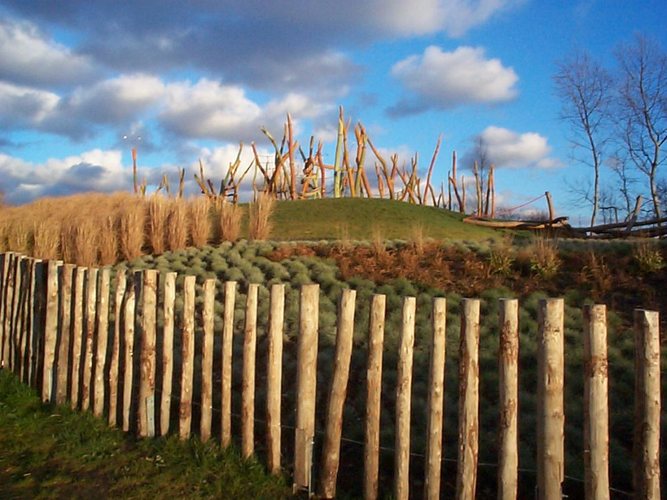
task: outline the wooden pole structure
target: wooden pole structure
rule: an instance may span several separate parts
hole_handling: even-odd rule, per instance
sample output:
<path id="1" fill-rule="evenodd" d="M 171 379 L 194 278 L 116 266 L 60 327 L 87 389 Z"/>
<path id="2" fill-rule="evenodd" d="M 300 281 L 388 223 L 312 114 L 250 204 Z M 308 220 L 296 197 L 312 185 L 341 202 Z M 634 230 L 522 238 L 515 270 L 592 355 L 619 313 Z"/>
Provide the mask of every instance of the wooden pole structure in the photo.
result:
<path id="1" fill-rule="evenodd" d="M 395 495 L 396 500 L 406 500 L 409 496 L 410 429 L 410 423 L 413 353 L 415 326 L 416 299 L 412 297 L 405 297 L 403 301 L 401 332 L 399 350 L 399 356 L 397 372 L 395 429 Z"/>
<path id="2" fill-rule="evenodd" d="M 28 308 L 30 285 L 30 259 L 26 258 L 20 261 L 19 269 L 21 276 L 21 281 L 19 307 L 19 324 L 16 351 L 16 355 L 17 365 L 15 371 L 21 381 L 24 379 L 25 369 L 25 360 L 27 333 L 30 320 L 28 313 Z"/>
<path id="3" fill-rule="evenodd" d="M 207 442 L 211 436 L 213 397 L 212 387 L 213 381 L 214 332 L 214 317 L 215 289 L 216 279 L 207 279 L 204 284 L 203 291 L 204 295 L 203 314 L 203 329 L 202 364 L 201 399 L 201 407 L 200 438 L 202 442 Z"/>
<path id="4" fill-rule="evenodd" d="M 634 317 L 635 347 L 635 412 L 633 454 L 633 482 L 635 498 L 650 499 L 661 499 L 660 484 L 660 420 L 661 416 L 660 351 L 659 313 L 655 311 L 635 310 Z"/>
<path id="5" fill-rule="evenodd" d="M 110 286 L 110 268 L 103 268 L 100 274 L 100 279 L 97 310 L 97 347 L 95 359 L 95 369 L 94 376 L 95 380 L 94 389 L 93 411 L 95 416 L 99 417 L 103 416 L 105 397 L 105 386 L 107 379 L 105 372 L 105 368 L 107 355 L 108 341 L 109 308 Z"/>
<path id="6" fill-rule="evenodd" d="M 478 455 L 479 418 L 478 414 L 479 398 L 479 370 L 478 366 L 479 346 L 479 323 L 480 303 L 479 299 L 464 299 L 461 306 L 462 311 L 459 356 L 459 407 L 458 456 L 456 499 L 475 499 Z"/>
<path id="7" fill-rule="evenodd" d="M 173 371 L 174 359 L 173 355 L 174 343 L 174 308 L 176 288 L 176 281 L 177 273 L 173 272 L 167 272 L 164 276 L 163 323 L 162 373 L 162 391 L 160 417 L 160 435 L 166 435 L 169 431 L 170 424 Z"/>
<path id="8" fill-rule="evenodd" d="M 514 299 L 502 299 L 499 301 L 500 311 L 499 323 L 501 327 L 499 345 L 499 407 L 500 411 L 499 436 L 498 500 L 504 500 L 517 499 L 518 489 L 518 368 L 519 346 L 518 323 L 518 301 Z"/>
<path id="9" fill-rule="evenodd" d="M 255 382 L 257 325 L 258 290 L 259 284 L 249 284 L 247 295 L 243 350 L 242 395 L 242 445 L 241 450 L 243 458 L 250 458 L 254 452 L 254 428 Z"/>
<path id="10" fill-rule="evenodd" d="M 56 385 L 56 404 L 65 404 L 68 394 L 68 380 L 70 364 L 70 354 L 72 331 L 72 318 L 71 314 L 72 310 L 72 305 L 73 279 L 76 266 L 72 264 L 64 264 L 60 269 L 60 299 L 59 303 L 60 313 L 60 344 L 58 348 L 57 380 Z"/>
<path id="11" fill-rule="evenodd" d="M 221 444 L 223 448 L 228 447 L 231 443 L 232 383 L 232 368 L 233 346 L 234 320 L 234 315 L 236 288 L 237 283 L 234 281 L 225 282 L 223 321 L 222 348 L 221 387 Z"/>
<path id="12" fill-rule="evenodd" d="M 539 324 L 537 361 L 538 365 L 537 410 L 537 444 L 538 498 L 548 500 L 562 499 L 562 482 L 564 478 L 564 408 L 563 395 L 564 373 L 564 299 L 546 299 L 540 301 L 538 320 Z"/>
<path id="13" fill-rule="evenodd" d="M 294 492 L 303 489 L 311 489 L 312 450 L 315 431 L 315 413 L 317 366 L 319 312 L 319 284 L 314 284 L 302 285 L 300 295 L 299 326 L 299 333 L 297 351 L 297 402 L 293 488 Z"/>
<path id="14" fill-rule="evenodd" d="M 18 255 L 13 274 L 14 286 L 14 291 L 12 305 L 11 328 L 9 348 L 9 370 L 16 372 L 18 357 L 17 353 L 21 327 L 21 297 L 23 293 L 22 277 L 23 279 L 22 270 L 26 257 L 22 255 Z M 55 385 L 55 377 L 53 377 L 52 384 Z M 57 330 L 54 335 L 57 339 Z M 56 309 L 57 307 L 57 296 L 56 298 Z M 55 351 L 54 358 L 55 360 Z"/>
<path id="15" fill-rule="evenodd" d="M 267 395 L 267 421 L 266 425 L 268 470 L 273 474 L 280 474 L 281 468 L 281 401 L 282 379 L 282 363 L 285 293 L 285 284 L 273 284 L 270 291 L 270 305 L 268 339 Z"/>
<path id="16" fill-rule="evenodd" d="M 44 352 L 42 390 L 42 401 L 47 402 L 53 401 L 53 388 L 55 380 L 54 373 L 54 364 L 58 324 L 58 270 L 60 263 L 52 260 L 48 262 L 47 273 L 46 300 L 46 312 L 44 334 Z"/>
<path id="17" fill-rule="evenodd" d="M 10 351 L 9 350 L 11 335 L 11 324 L 14 287 L 14 271 L 18 257 L 12 252 L 8 252 L 5 257 L 6 262 L 3 279 L 4 284 L 3 291 L 3 328 L 2 351 L 2 368 L 9 368 Z"/>
<path id="18" fill-rule="evenodd" d="M 79 404 L 79 396 L 81 381 L 82 356 L 83 340 L 83 326 L 85 283 L 87 275 L 87 268 L 83 267 L 77 267 L 76 271 L 74 285 L 73 308 L 72 341 L 71 385 L 70 400 L 72 409 L 76 409 Z"/>
<path id="19" fill-rule="evenodd" d="M 5 351 L 4 353 L 5 337 L 5 320 L 7 312 L 6 301 L 6 296 L 8 283 L 7 281 L 10 259 L 10 252 L 5 252 L 0 254 L 0 367 L 4 367 L 4 359 Z"/>
<path id="20" fill-rule="evenodd" d="M 549 220 L 552 221 L 555 219 L 555 210 L 554 210 L 552 198 L 550 192 L 546 191 L 548 192 L 545 192 L 545 195 L 547 202 L 549 216 Z"/>
<path id="21" fill-rule="evenodd" d="M 98 268 L 89 268 L 87 274 L 85 321 L 85 338 L 83 368 L 82 391 L 82 398 L 81 402 L 82 410 L 87 411 L 90 406 L 90 396 L 92 376 L 93 360 L 93 351 L 96 321 L 97 286 L 98 278 Z"/>
<path id="22" fill-rule="evenodd" d="M 114 310 L 114 330 L 109 371 L 109 412 L 108 421 L 109 425 L 115 427 L 117 424 L 119 381 L 120 349 L 121 322 L 122 320 L 122 303 L 127 284 L 127 275 L 125 269 L 122 269 L 117 272 L 115 283 Z"/>
<path id="23" fill-rule="evenodd" d="M 385 322 L 386 295 L 375 294 L 372 299 L 369 315 L 369 332 L 366 383 L 366 399 L 364 457 L 364 498 L 368 500 L 376 500 L 378 495 L 379 458 L 380 440 L 381 389 L 383 349 Z"/>
<path id="24" fill-rule="evenodd" d="M 195 288 L 196 276 L 185 276 L 184 283 L 183 316 L 183 322 L 181 346 L 182 350 L 182 358 L 181 389 L 179 409 L 179 435 L 181 439 L 188 439 L 191 433 L 192 415 L 192 401 L 195 345 L 194 330 L 195 300 Z"/>
<path id="25" fill-rule="evenodd" d="M 328 402 L 325 437 L 322 455 L 322 463 L 320 487 L 320 498 L 336 498 L 336 483 L 340 459 L 340 448 L 343 420 L 343 408 L 346 397 L 353 340 L 356 291 L 349 289 L 343 289 L 339 305 L 336 341 L 336 349 L 331 387 Z"/>
<path id="26" fill-rule="evenodd" d="M 123 431 L 128 432 L 130 428 L 130 420 L 132 404 L 133 386 L 134 380 L 133 376 L 134 372 L 134 348 L 136 316 L 136 292 L 138 273 L 134 272 L 130 278 L 128 284 L 124 301 L 123 329 L 124 347 L 124 371 L 123 394 L 123 406 L 122 410 L 123 422 Z"/>
<path id="27" fill-rule="evenodd" d="M 40 291 L 44 281 L 45 264 L 39 259 L 33 259 L 31 266 L 30 291 L 30 303 L 29 307 L 32 317 L 29 331 L 26 357 L 27 361 L 27 374 L 26 372 L 27 383 L 32 386 L 36 385 L 35 381 L 37 370 L 36 366 L 37 362 L 37 343 L 43 327 L 43 319 L 44 303 L 42 295 Z"/>
<path id="28" fill-rule="evenodd" d="M 138 433 L 140 437 L 151 437 L 155 435 L 155 387 L 156 365 L 156 327 L 158 270 L 144 270 L 142 278 L 142 319 L 140 365 L 140 378 L 138 408 Z"/>
<path id="29" fill-rule="evenodd" d="M 584 324 L 584 444 L 585 486 L 585 494 L 587 499 L 609 499 L 609 467 L 608 402 L 608 370 L 607 347 L 606 307 L 602 305 L 586 305 L 583 310 Z"/>
<path id="30" fill-rule="evenodd" d="M 432 313 L 432 336 L 430 350 L 429 390 L 428 400 L 427 447 L 426 452 L 425 475 L 424 498 L 431 500 L 436 500 L 440 498 L 440 486 L 442 454 L 442 439 L 443 429 L 445 360 L 446 346 L 445 342 L 446 334 L 446 298 L 434 298 Z"/>

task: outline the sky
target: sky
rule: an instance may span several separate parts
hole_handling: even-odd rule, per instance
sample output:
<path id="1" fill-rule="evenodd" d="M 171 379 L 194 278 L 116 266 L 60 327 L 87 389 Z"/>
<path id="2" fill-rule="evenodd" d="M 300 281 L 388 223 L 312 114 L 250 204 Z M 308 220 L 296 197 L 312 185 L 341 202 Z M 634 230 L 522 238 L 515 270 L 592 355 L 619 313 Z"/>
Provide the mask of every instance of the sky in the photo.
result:
<path id="1" fill-rule="evenodd" d="M 612 65 L 614 49 L 640 32 L 667 47 L 667 3 L 662 0 L 594 0 L 541 2 L 536 0 L 275 0 L 271 1 L 183 0 L 0 0 L 0 189 L 9 203 L 24 203 L 42 197 L 89 191 L 132 190 L 131 149 L 137 147 L 140 172 L 151 186 L 167 173 L 175 184 L 177 168 L 186 167 L 188 191 L 195 192 L 194 170 L 200 159 L 216 185 L 244 142 L 243 162 L 251 162 L 249 143 L 255 142 L 262 156 L 268 159 L 271 149 L 261 131 L 262 126 L 280 138 L 286 114 L 290 112 L 300 144 L 307 145 L 311 135 L 324 143 L 324 161 L 333 164 L 338 108 L 343 105 L 346 118 L 364 125 L 373 143 L 387 155 L 397 153 L 402 164 L 418 153 L 423 177 L 439 136 L 443 140 L 433 176 L 436 186 L 445 181 L 454 150 L 458 154 L 460 171 L 469 176 L 474 145 L 481 137 L 496 168 L 497 203 L 510 209 L 551 191 L 558 215 L 569 215 L 576 225 L 588 209 L 576 201 L 569 186 L 587 182 L 591 172 L 575 162 L 552 79 L 559 62 L 581 49 Z M 543 199 L 534 204 L 537 211 L 547 210 Z"/>

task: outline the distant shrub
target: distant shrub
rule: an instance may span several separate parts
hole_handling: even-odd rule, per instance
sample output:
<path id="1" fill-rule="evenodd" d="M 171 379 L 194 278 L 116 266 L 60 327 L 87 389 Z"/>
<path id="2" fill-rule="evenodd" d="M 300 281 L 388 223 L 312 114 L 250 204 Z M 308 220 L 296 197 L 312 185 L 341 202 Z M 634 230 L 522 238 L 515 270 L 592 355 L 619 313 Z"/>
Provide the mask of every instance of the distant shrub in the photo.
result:
<path id="1" fill-rule="evenodd" d="M 558 254 L 558 248 L 555 241 L 544 238 L 538 238 L 529 248 L 531 270 L 540 277 L 548 279 L 554 277 L 559 270 L 561 265 L 561 261 Z"/>
<path id="2" fill-rule="evenodd" d="M 633 256 L 641 273 L 646 275 L 658 272 L 666 266 L 661 252 L 657 245 L 646 242 L 636 246 L 633 251 Z"/>

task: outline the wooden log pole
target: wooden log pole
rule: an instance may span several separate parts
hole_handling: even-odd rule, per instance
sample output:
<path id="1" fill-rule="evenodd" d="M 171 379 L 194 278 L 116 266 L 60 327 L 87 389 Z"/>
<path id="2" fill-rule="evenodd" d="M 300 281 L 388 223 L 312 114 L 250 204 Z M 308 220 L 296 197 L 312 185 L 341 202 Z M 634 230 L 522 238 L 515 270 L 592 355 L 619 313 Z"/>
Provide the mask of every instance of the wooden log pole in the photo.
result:
<path id="1" fill-rule="evenodd" d="M 395 486 L 395 499 L 400 500 L 406 500 L 409 496 L 410 431 L 411 421 L 411 400 L 412 378 L 416 301 L 415 297 L 405 297 L 403 301 L 402 317 L 397 374 L 395 426 L 395 462 L 394 466 Z"/>
<path id="2" fill-rule="evenodd" d="M 97 307 L 97 342 L 95 358 L 93 411 L 95 416 L 102 417 L 104 411 L 106 387 L 108 380 L 106 370 L 106 364 L 108 347 L 109 327 L 109 308 L 110 286 L 110 268 L 103 268 L 100 273 L 100 277 Z"/>
<path id="3" fill-rule="evenodd" d="M 498 500 L 512 500 L 517 498 L 518 490 L 518 368 L 519 345 L 518 324 L 518 301 L 514 299 L 500 299 L 500 314 L 499 320 L 500 326 L 499 353 L 498 359 L 499 369 L 499 442 L 498 495 Z"/>
<path id="4" fill-rule="evenodd" d="M 108 421 L 109 425 L 115 427 L 117 424 L 119 384 L 120 350 L 120 338 L 122 330 L 122 304 L 127 285 L 127 274 L 125 269 L 120 269 L 116 275 L 115 284 L 114 307 L 114 327 L 109 372 L 109 410 Z"/>
<path id="5" fill-rule="evenodd" d="M 53 390 L 55 381 L 54 370 L 55 351 L 56 347 L 58 323 L 58 275 L 59 261 L 48 261 L 47 274 L 45 323 L 44 332 L 44 353 L 43 362 L 42 395 L 42 401 L 47 402 L 52 402 L 54 398 Z"/>
<path id="6" fill-rule="evenodd" d="M 232 385 L 232 368 L 233 346 L 234 320 L 234 315 L 236 288 L 237 283 L 234 281 L 225 282 L 224 291 L 223 327 L 222 340 L 222 356 L 221 379 L 221 444 L 223 448 L 228 447 L 231 443 Z"/>
<path id="7" fill-rule="evenodd" d="M 3 290 L 3 328 L 2 351 L 2 368 L 9 368 L 10 350 L 9 350 L 11 335 L 11 321 L 13 310 L 13 300 L 15 280 L 15 267 L 18 259 L 17 255 L 9 251 L 6 255 L 6 270 L 2 271 L 6 274 L 3 278 L 4 285 Z"/>
<path id="8" fill-rule="evenodd" d="M 44 281 L 45 266 L 41 259 L 33 259 L 31 265 L 30 290 L 30 300 L 29 309 L 31 316 L 30 326 L 28 335 L 26 359 L 27 363 L 26 380 L 29 385 L 35 386 L 37 354 L 37 346 L 38 340 L 42 332 L 44 312 L 44 301 L 41 295 L 40 291 Z"/>
<path id="9" fill-rule="evenodd" d="M 331 386 L 329 394 L 325 434 L 322 457 L 320 488 L 320 498 L 335 498 L 337 477 L 340 461 L 340 446 L 342 434 L 344 404 L 346 399 L 353 342 L 356 295 L 356 290 L 344 289 L 339 303 L 335 358 Z"/>
<path id="10" fill-rule="evenodd" d="M 213 393 L 212 389 L 213 379 L 214 334 L 214 317 L 215 289 L 216 279 L 207 279 L 204 284 L 203 291 L 204 295 L 203 312 L 203 333 L 202 360 L 201 403 L 200 438 L 202 442 L 206 442 L 211 438 L 213 398 Z"/>
<path id="11" fill-rule="evenodd" d="M 432 335 L 430 349 L 429 387 L 428 402 L 427 442 L 425 472 L 424 498 L 431 500 L 436 500 L 440 498 L 440 484 L 441 474 L 444 401 L 444 384 L 446 347 L 445 343 L 446 335 L 446 298 L 434 298 L 432 309 Z"/>
<path id="12" fill-rule="evenodd" d="M 122 421 L 123 431 L 127 432 L 130 430 L 132 409 L 134 378 L 134 351 L 136 320 L 136 293 L 138 273 L 133 273 L 129 278 L 123 304 L 123 354 L 124 364 Z"/>
<path id="13" fill-rule="evenodd" d="M 479 333 L 480 301 L 476 299 L 464 299 L 461 305 L 462 314 L 459 353 L 459 414 L 457 478 L 456 499 L 475 499 L 477 477 L 479 422 L 479 370 L 478 366 L 479 348 Z"/>
<path id="14" fill-rule="evenodd" d="M 372 299 L 369 315 L 369 334 L 366 379 L 366 399 L 365 424 L 364 457 L 364 498 L 368 500 L 378 499 L 379 468 L 380 434 L 381 394 L 382 368 L 386 305 L 386 295 L 375 294 Z"/>
<path id="15" fill-rule="evenodd" d="M 31 317 L 29 309 L 30 297 L 31 259 L 27 258 L 20 263 L 21 283 L 20 312 L 20 330 L 17 348 L 17 358 L 18 364 L 16 372 L 18 374 L 21 381 L 25 380 L 26 368 L 26 362 L 25 358 L 27 350 L 28 331 L 30 327 Z"/>
<path id="16" fill-rule="evenodd" d="M 195 288 L 196 276 L 186 276 L 184 280 L 183 319 L 181 342 L 182 355 L 181 390 L 179 408 L 179 437 L 184 440 L 190 437 L 192 422 L 192 409 L 195 339 L 195 322 L 194 318 L 195 314 Z"/>
<path id="17" fill-rule="evenodd" d="M 12 310 L 11 329 L 11 339 L 9 349 L 9 369 L 18 374 L 19 348 L 20 338 L 22 327 L 22 299 L 25 294 L 23 283 L 23 270 L 25 267 L 26 256 L 20 255 L 17 260 L 14 272 L 14 290 Z M 51 383 L 55 386 L 55 375 Z M 57 297 L 56 299 L 56 308 L 57 306 Z"/>
<path id="18" fill-rule="evenodd" d="M 268 470 L 272 474 L 281 474 L 281 402 L 282 380 L 282 365 L 285 295 L 285 284 L 273 284 L 270 291 L 270 305 L 268 335 L 268 343 L 267 392 L 267 421 L 266 425 Z"/>
<path id="19" fill-rule="evenodd" d="M 70 369 L 70 355 L 72 331 L 72 301 L 74 274 L 76 266 L 72 264 L 64 264 L 60 269 L 60 289 L 59 310 L 60 320 L 60 343 L 58 347 L 57 382 L 56 383 L 56 400 L 57 404 L 64 404 L 69 394 L 68 387 L 68 380 Z"/>
<path id="20" fill-rule="evenodd" d="M 85 340 L 83 364 L 82 393 L 81 406 L 84 411 L 89 409 L 90 403 L 93 362 L 93 352 L 96 321 L 97 289 L 99 270 L 96 268 L 89 268 L 87 274 L 85 320 Z"/>
<path id="21" fill-rule="evenodd" d="M 174 308 L 176 292 L 176 281 L 177 273 L 173 272 L 169 272 L 164 275 L 163 321 L 163 338 L 162 361 L 162 387 L 160 416 L 161 420 L 160 425 L 160 434 L 164 436 L 169 432 L 170 424 L 172 390 L 174 363 L 173 348 L 174 350 Z"/>
<path id="22" fill-rule="evenodd" d="M 0 253 L 0 367 L 4 367 L 4 352 L 5 330 L 5 318 L 7 311 L 6 303 L 7 281 L 8 272 L 10 260 L 10 252 Z"/>
<path id="23" fill-rule="evenodd" d="M 650 499 L 661 499 L 660 482 L 660 414 L 661 410 L 660 381 L 660 350 L 659 313 L 655 311 L 635 310 L 634 317 L 635 347 L 635 414 L 633 452 L 633 482 L 635 498 Z"/>
<path id="24" fill-rule="evenodd" d="M 254 453 L 255 385 L 256 357 L 257 330 L 258 284 L 250 284 L 247 292 L 246 311 L 244 331 L 243 356 L 242 387 L 242 441 L 241 450 L 243 458 L 249 458 Z"/>
<path id="25" fill-rule="evenodd" d="M 73 312 L 72 331 L 71 375 L 70 400 L 72 409 L 77 409 L 80 400 L 79 395 L 81 384 L 82 352 L 83 346 L 83 325 L 84 307 L 85 283 L 87 276 L 87 268 L 83 267 L 77 267 L 74 279 Z"/>
<path id="26" fill-rule="evenodd" d="M 157 290 L 160 273 L 156 270 L 144 270 L 142 278 L 142 317 L 140 365 L 140 378 L 138 408 L 138 433 L 140 437 L 153 437 L 155 433 L 155 394 L 156 360 L 157 309 Z"/>
<path id="27" fill-rule="evenodd" d="M 537 359 L 538 367 L 537 408 L 537 444 L 538 498 L 549 500 L 562 499 L 562 482 L 564 478 L 564 408 L 563 395 L 564 373 L 564 299 L 546 299 L 540 301 L 538 319 L 539 326 Z"/>
<path id="28" fill-rule="evenodd" d="M 296 422 L 293 490 L 311 489 L 312 450 L 315 431 L 315 416 L 319 311 L 319 284 L 308 284 L 301 287 L 300 296 L 299 319 L 299 335 L 297 349 L 297 405 Z"/>

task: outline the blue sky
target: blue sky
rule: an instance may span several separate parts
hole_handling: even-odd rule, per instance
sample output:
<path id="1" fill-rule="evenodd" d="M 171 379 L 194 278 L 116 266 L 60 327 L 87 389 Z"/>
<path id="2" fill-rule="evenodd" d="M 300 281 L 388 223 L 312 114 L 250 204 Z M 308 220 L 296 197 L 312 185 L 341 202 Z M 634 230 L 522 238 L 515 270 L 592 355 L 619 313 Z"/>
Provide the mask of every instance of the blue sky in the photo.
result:
<path id="1" fill-rule="evenodd" d="M 567 125 L 558 119 L 560 106 L 551 81 L 558 61 L 582 49 L 612 66 L 614 48 L 641 32 L 667 47 L 665 24 L 667 5 L 664 1 L 591 0 L 567 2 L 542 2 L 527 0 L 356 0 L 227 1 L 115 0 L 86 1 L 0 0 L 0 188 L 9 202 L 20 203 L 39 197 L 89 190 L 113 191 L 131 189 L 131 146 L 138 146 L 140 169 L 151 181 L 186 166 L 189 186 L 194 193 L 193 168 L 202 159 L 212 179 L 220 179 L 241 142 L 254 142 L 268 154 L 260 129 L 263 125 L 279 137 L 286 112 L 293 115 L 301 144 L 307 144 L 311 134 L 325 142 L 325 160 L 333 156 L 338 105 L 344 106 L 347 117 L 363 123 L 375 144 L 407 161 L 418 151 L 425 172 L 439 134 L 444 139 L 434 178 L 438 184 L 445 179 L 455 149 L 464 168 L 476 138 L 483 137 L 496 168 L 498 202 L 507 208 L 518 205 L 547 191 L 553 192 L 559 214 L 570 215 L 575 223 L 588 209 L 576 203 L 564 183 L 583 184 L 591 173 L 571 160 Z"/>

